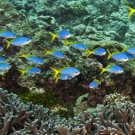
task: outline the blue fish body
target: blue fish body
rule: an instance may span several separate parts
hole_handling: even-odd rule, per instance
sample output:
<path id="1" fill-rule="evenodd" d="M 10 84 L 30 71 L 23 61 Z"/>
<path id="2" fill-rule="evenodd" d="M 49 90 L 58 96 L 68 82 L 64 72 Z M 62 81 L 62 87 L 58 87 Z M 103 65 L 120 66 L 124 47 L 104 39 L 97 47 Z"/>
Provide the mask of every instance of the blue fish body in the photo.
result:
<path id="1" fill-rule="evenodd" d="M 29 68 L 27 71 L 26 69 L 26 73 L 33 74 L 38 74 L 42 71 L 40 69 L 35 67 L 33 67 Z"/>
<path id="2" fill-rule="evenodd" d="M 116 73 L 114 74 L 122 73 L 124 71 L 123 68 L 117 65 L 113 65 L 111 66 L 107 68 L 106 67 L 106 71 L 110 72 L 111 73 Z"/>
<path id="3" fill-rule="evenodd" d="M 60 58 L 64 58 L 64 57 L 63 53 L 57 51 L 53 51 L 49 53 L 55 57 Z"/>
<path id="4" fill-rule="evenodd" d="M 64 74 L 60 74 L 58 77 L 58 79 L 63 80 L 68 80 L 72 79 L 72 76 L 69 76 Z"/>
<path id="5" fill-rule="evenodd" d="M 61 68 L 60 73 L 63 74 L 74 77 L 80 74 L 80 72 L 77 68 L 73 67 L 66 67 L 62 69 Z"/>
<path id="6" fill-rule="evenodd" d="M 31 41 L 31 39 L 27 37 L 19 37 L 15 38 L 15 39 L 11 41 L 11 45 L 17 46 L 21 46 L 29 44 Z"/>
<path id="7" fill-rule="evenodd" d="M 39 64 L 43 64 L 43 60 L 40 58 L 36 56 L 26 56 L 26 59 L 32 62 Z"/>
<path id="8" fill-rule="evenodd" d="M 126 54 L 122 53 L 114 53 L 111 57 L 115 60 L 117 61 L 124 62 L 130 59 L 128 57 Z"/>
<path id="9" fill-rule="evenodd" d="M 91 52 L 95 55 L 102 56 L 106 54 L 106 50 L 103 48 L 97 48 L 95 49 Z"/>
<path id="10" fill-rule="evenodd" d="M 69 31 L 65 30 L 62 30 L 57 33 L 57 37 L 64 39 L 66 39 L 70 37 L 71 35 Z"/>
<path id="11" fill-rule="evenodd" d="M 16 36 L 16 34 L 10 31 L 6 31 L 8 30 L 4 31 L 0 31 L 0 37 L 3 37 L 7 39 L 11 38 L 15 38 Z"/>
<path id="12" fill-rule="evenodd" d="M 91 83 L 90 81 L 89 88 L 95 89 L 96 88 L 97 88 L 100 83 L 99 81 L 95 79 L 95 81 L 94 79 Z"/>
<path id="13" fill-rule="evenodd" d="M 124 54 L 130 59 L 134 59 L 135 57 L 134 55 L 129 53 L 126 51 L 124 51 L 123 54 Z"/>
<path id="14" fill-rule="evenodd" d="M 0 58 L 0 63 L 2 63 L 6 61 L 6 59 L 1 57 Z"/>
<path id="15" fill-rule="evenodd" d="M 81 43 L 77 43 L 69 45 L 76 49 L 81 50 L 85 50 L 89 48 L 85 45 Z"/>
<path id="16" fill-rule="evenodd" d="M 0 63 L 0 70 L 4 70 L 3 71 L 8 69 L 12 66 L 6 63 Z"/>
<path id="17" fill-rule="evenodd" d="M 0 51 L 4 50 L 2 49 L 4 48 L 0 46 Z"/>
<path id="18" fill-rule="evenodd" d="M 126 51 L 129 53 L 134 55 L 135 53 L 135 47 L 129 47 L 131 48 L 127 48 Z"/>

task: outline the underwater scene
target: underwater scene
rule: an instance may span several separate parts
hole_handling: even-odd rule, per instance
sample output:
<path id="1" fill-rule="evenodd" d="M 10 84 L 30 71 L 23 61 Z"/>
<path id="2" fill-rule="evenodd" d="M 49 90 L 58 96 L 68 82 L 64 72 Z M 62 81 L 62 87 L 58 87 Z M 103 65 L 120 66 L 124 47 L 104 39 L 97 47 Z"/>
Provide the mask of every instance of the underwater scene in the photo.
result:
<path id="1" fill-rule="evenodd" d="M 0 0 L 0 135 L 135 135 L 135 0 L 49 0 Z"/>

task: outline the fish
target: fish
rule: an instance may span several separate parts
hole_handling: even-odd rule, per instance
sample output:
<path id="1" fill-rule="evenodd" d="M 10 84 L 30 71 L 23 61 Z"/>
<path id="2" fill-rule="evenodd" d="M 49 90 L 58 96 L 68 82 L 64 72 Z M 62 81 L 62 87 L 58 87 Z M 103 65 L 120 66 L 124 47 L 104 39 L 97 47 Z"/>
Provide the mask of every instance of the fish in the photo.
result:
<path id="1" fill-rule="evenodd" d="M 127 47 L 129 48 L 124 47 L 123 48 L 122 52 L 126 51 L 127 52 L 133 55 L 135 55 L 135 47 Z"/>
<path id="2" fill-rule="evenodd" d="M 65 30 L 61 30 L 55 34 L 51 32 L 48 33 L 52 36 L 51 43 L 52 43 L 56 37 L 63 39 L 68 39 L 71 35 L 71 33 L 69 31 Z"/>
<path id="3" fill-rule="evenodd" d="M 104 68 L 100 67 L 101 69 L 100 76 L 103 72 L 107 71 L 111 73 L 119 74 L 123 72 L 125 70 L 123 68 L 115 64 L 112 64 L 108 65 L 108 66 Z"/>
<path id="4" fill-rule="evenodd" d="M 49 68 L 54 71 L 54 73 L 53 78 L 56 79 L 56 78 L 59 73 L 62 74 L 67 75 L 72 77 L 72 78 L 80 74 L 80 72 L 77 68 L 73 67 L 65 67 L 58 70 L 52 67 Z"/>
<path id="5" fill-rule="evenodd" d="M 43 60 L 40 58 L 34 55 L 28 55 L 30 54 L 27 55 L 23 53 L 18 57 L 23 57 L 32 62 L 38 64 L 43 64 Z"/>
<path id="6" fill-rule="evenodd" d="M 7 49 L 8 49 L 10 45 L 22 47 L 24 45 L 26 45 L 30 43 L 31 41 L 31 39 L 27 37 L 18 37 L 14 39 L 13 39 L 10 41 L 9 41 L 5 39 L 3 40 L 7 43 L 6 48 Z"/>
<path id="7" fill-rule="evenodd" d="M 5 58 L 0 57 L 0 63 L 3 63 L 7 60 Z"/>
<path id="8" fill-rule="evenodd" d="M 6 30 L 2 30 L 4 31 L 0 31 L 0 37 L 2 37 L 8 39 L 12 38 L 16 38 L 17 35 L 13 32 Z"/>
<path id="9" fill-rule="evenodd" d="M 131 8 L 131 7 L 126 5 L 127 9 L 129 9 L 129 12 L 128 17 L 130 17 L 134 12 L 135 14 L 135 8 Z"/>
<path id="10" fill-rule="evenodd" d="M 60 74 L 56 77 L 55 82 L 56 84 L 60 78 L 60 80 L 68 80 L 72 79 L 72 76 L 67 75 L 63 74 Z"/>
<path id="11" fill-rule="evenodd" d="M 11 68 L 11 65 L 6 63 L 0 63 L 0 70 L 3 71 L 7 70 Z"/>
<path id="12" fill-rule="evenodd" d="M 0 51 L 4 50 L 2 49 L 4 48 L 0 46 Z"/>
<path id="13" fill-rule="evenodd" d="M 94 89 L 98 87 L 98 85 L 102 84 L 100 83 L 102 82 L 96 79 L 93 80 L 93 81 L 89 83 L 89 88 Z"/>
<path id="14" fill-rule="evenodd" d="M 126 54 L 119 52 L 118 51 L 111 54 L 109 50 L 107 48 L 107 51 L 109 55 L 108 54 L 108 59 L 112 58 L 117 61 L 122 62 L 124 62 L 130 59 L 128 57 Z"/>
<path id="15" fill-rule="evenodd" d="M 97 48 L 91 51 L 89 50 L 84 50 L 87 52 L 86 57 L 88 57 L 92 54 L 100 56 L 102 56 L 106 54 L 106 50 L 104 48 L 100 47 L 98 48 Z"/>
<path id="16" fill-rule="evenodd" d="M 47 52 L 43 55 L 45 56 L 49 54 L 57 58 L 62 58 L 60 59 L 64 58 L 64 54 L 58 51 L 52 50 L 54 51 L 50 51 L 46 49 L 43 49 Z"/>
<path id="17" fill-rule="evenodd" d="M 42 71 L 38 68 L 36 67 L 29 67 L 24 70 L 16 69 L 21 73 L 21 77 L 26 73 L 36 75 L 34 74 L 38 74 Z"/>
<path id="18" fill-rule="evenodd" d="M 134 55 L 129 53 L 126 51 L 122 52 L 126 55 L 128 55 L 126 56 L 130 59 L 134 59 L 135 57 Z"/>

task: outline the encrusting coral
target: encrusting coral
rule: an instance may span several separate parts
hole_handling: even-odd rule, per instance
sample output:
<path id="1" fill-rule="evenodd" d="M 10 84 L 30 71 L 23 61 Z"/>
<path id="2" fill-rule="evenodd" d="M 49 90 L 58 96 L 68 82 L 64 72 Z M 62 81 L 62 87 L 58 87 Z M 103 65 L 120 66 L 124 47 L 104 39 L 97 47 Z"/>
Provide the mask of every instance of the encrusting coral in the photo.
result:
<path id="1" fill-rule="evenodd" d="M 130 105 L 126 104 L 120 107 L 118 107 L 114 105 L 107 105 L 102 108 L 102 112 L 99 112 L 97 116 L 94 115 L 89 111 L 88 110 L 81 113 L 77 116 L 72 119 L 70 117 L 68 120 L 60 118 L 60 116 L 59 115 L 55 115 L 48 109 L 40 105 L 33 105 L 32 103 L 28 103 L 24 104 L 24 103 L 19 101 L 21 100 L 14 94 L 9 94 L 6 90 L 0 89 L 0 134 L 3 135 L 18 135 L 22 134 L 29 135 L 79 135 L 99 135 L 103 134 L 106 135 L 110 134 L 115 135 L 113 134 L 124 135 L 134 135 L 135 131 L 135 105 L 133 104 Z"/>

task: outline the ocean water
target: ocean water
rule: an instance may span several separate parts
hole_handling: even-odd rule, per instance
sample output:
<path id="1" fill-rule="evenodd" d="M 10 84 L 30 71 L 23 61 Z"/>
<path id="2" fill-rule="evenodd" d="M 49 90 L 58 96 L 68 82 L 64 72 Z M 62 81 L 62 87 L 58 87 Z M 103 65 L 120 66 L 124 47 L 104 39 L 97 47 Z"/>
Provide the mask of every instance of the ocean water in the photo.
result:
<path id="1" fill-rule="evenodd" d="M 121 134 L 128 135 L 130 132 L 129 126 L 133 126 L 130 122 L 135 120 L 130 118 L 134 115 L 134 105 L 135 99 L 134 95 L 135 65 L 134 59 L 135 51 L 135 0 L 129 0 L 71 0 L 68 1 L 64 0 L 8 0 L 4 1 L 0 0 L 0 12 L 1 16 L 0 27 L 1 28 L 0 35 L 0 53 L 1 57 L 6 59 L 5 64 L 0 63 L 0 87 L 2 88 L 0 94 L 2 101 L 0 109 L 0 128 L 1 126 L 0 133 L 3 135 L 9 135 L 17 133 L 17 130 L 20 133 L 36 135 L 41 135 L 45 134 L 50 135 L 61 134 L 59 135 L 80 134 L 96 135 L 105 134 Z M 4 102 L 11 105 L 14 100 L 20 104 L 21 108 L 20 110 L 16 102 L 15 109 L 6 108 L 9 111 L 13 111 L 14 119 L 17 117 L 17 112 L 25 108 L 28 112 L 30 107 L 35 114 L 35 116 L 29 114 L 30 122 L 27 118 L 23 120 L 27 123 L 22 122 L 14 124 L 11 122 L 14 128 L 12 129 L 3 126 L 3 119 L 1 116 L 5 117 L 6 112 L 2 113 L 3 108 L 2 106 L 6 106 Z M 115 123 L 122 129 L 119 132 L 113 131 L 113 127 L 118 130 L 113 124 Z M 2 93 L 12 99 L 11 101 L 5 100 L 3 97 Z M 6 89 L 11 96 L 5 94 L 4 89 Z M 42 128 L 41 119 L 46 127 Z M 33 119 L 39 119 L 39 121 L 34 123 Z M 33 104 L 33 108 L 29 106 L 29 102 Z M 130 135 L 134 135 L 134 126 L 133 131 Z M 120 123 L 123 126 L 120 126 L 116 123 Z M 35 129 L 30 126 L 35 125 Z M 95 120 L 98 116 L 99 121 Z M 16 37 L 12 37 L 15 33 Z M 47 118 L 43 116 L 47 114 Z M 123 118 L 127 117 L 127 121 Z M 104 124 L 106 120 L 108 124 Z M 24 103 L 21 107 L 22 101 Z M 118 120 L 117 114 L 120 118 Z M 26 132 L 28 128 L 30 131 Z M 90 124 L 89 128 L 86 127 Z M 12 95 L 13 93 L 17 95 Z"/>

